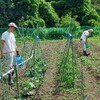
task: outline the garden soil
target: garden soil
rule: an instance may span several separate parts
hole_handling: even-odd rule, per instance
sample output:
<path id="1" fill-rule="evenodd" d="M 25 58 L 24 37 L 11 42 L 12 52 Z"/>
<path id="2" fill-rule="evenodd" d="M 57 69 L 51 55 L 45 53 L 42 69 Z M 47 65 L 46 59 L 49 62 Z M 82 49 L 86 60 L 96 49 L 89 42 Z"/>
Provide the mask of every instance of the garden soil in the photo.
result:
<path id="1" fill-rule="evenodd" d="M 59 88 L 59 81 L 57 81 L 57 77 L 58 71 L 57 64 L 58 64 L 64 49 L 66 42 L 67 41 L 64 41 L 60 40 L 62 41 L 55 40 L 57 41 L 53 41 L 41 42 L 42 52 L 43 50 L 43 56 L 47 63 L 48 63 L 48 67 L 45 74 L 42 85 L 40 87 L 35 97 L 35 100 L 81 100 L 79 99 L 73 99 L 71 94 L 66 94 L 66 92 L 62 91 L 64 92 L 57 91 L 57 88 Z M 88 100 L 100 100 L 100 81 L 100 77 L 94 77 L 91 70 L 86 68 L 85 66 L 84 68 L 84 72 L 83 70 L 84 77 L 85 87 L 86 85 L 85 89 L 88 96 Z M 74 47 L 78 54 L 78 56 L 79 58 L 82 52 L 79 41 L 75 41 L 74 43 Z M 100 52 L 100 47 L 95 46 L 97 45 L 91 44 L 91 52 L 90 52 L 91 54 L 95 52 Z M 27 100 L 33 100 L 32 96 L 31 98 L 24 99 Z M 98 90 L 99 88 L 99 91 L 96 90 Z M 55 92 L 56 90 L 56 94 Z"/>
<path id="2" fill-rule="evenodd" d="M 59 83 L 57 83 L 57 74 L 58 70 L 57 68 L 57 64 L 62 53 L 63 53 L 64 47 L 66 42 L 64 41 L 51 41 L 53 42 L 49 41 L 51 42 L 43 42 L 41 43 L 43 51 L 43 53 L 44 57 L 48 64 L 48 68 L 45 74 L 45 76 L 43 80 L 43 83 L 40 88 L 36 96 L 35 100 L 80 100 L 79 98 L 75 99 L 71 98 L 72 96 L 70 93 L 68 97 L 68 94 L 58 91 L 55 95 L 54 92 L 55 91 L 57 86 Z M 85 90 L 87 94 L 88 100 L 98 100 L 100 99 L 100 95 L 97 91 L 99 87 L 100 89 L 100 84 L 97 83 L 100 82 L 100 78 L 98 78 L 98 80 L 91 74 L 91 70 L 86 70 L 88 69 L 84 67 L 84 71 L 83 72 L 85 85 L 85 87 L 86 85 Z M 75 41 L 74 47 L 76 50 L 79 56 L 80 56 L 81 52 L 82 53 L 79 41 Z M 100 52 L 100 47 L 95 46 L 97 45 L 91 44 L 92 50 L 91 48 L 91 53 L 96 52 Z"/>

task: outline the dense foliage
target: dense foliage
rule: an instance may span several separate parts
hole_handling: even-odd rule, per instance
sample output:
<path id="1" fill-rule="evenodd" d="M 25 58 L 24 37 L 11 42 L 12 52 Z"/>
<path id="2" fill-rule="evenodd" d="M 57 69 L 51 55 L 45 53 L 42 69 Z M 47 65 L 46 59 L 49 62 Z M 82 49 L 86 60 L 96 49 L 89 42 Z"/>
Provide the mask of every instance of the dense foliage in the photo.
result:
<path id="1" fill-rule="evenodd" d="M 68 26 L 71 21 L 77 26 L 82 25 L 99 26 L 100 24 L 100 0 L 65 0 L 0 0 L 0 25 L 1 27 L 5 27 L 9 24 L 8 23 L 12 21 L 16 23 L 18 26 L 23 27 L 43 27 L 64 27 Z M 71 20 L 71 18 L 73 19 L 75 20 Z"/>

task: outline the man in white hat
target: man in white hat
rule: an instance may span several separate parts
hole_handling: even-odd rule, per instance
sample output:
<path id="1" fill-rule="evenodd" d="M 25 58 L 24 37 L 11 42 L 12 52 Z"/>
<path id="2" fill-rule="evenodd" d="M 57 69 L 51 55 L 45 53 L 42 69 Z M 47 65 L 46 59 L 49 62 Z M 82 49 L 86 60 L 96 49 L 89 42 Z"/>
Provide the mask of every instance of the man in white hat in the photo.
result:
<path id="1" fill-rule="evenodd" d="M 88 41 L 88 37 L 93 31 L 93 29 L 89 29 L 89 30 L 84 31 L 81 36 L 80 40 L 81 42 L 83 53 L 84 56 L 88 56 L 90 54 L 86 52 L 86 44 Z"/>
<path id="2" fill-rule="evenodd" d="M 8 68 L 8 70 L 12 69 L 13 68 L 14 70 L 14 61 L 15 53 L 17 49 L 16 42 L 15 44 L 16 40 L 15 37 L 13 33 L 14 29 L 17 28 L 16 24 L 12 22 L 10 24 L 9 22 L 8 29 L 8 30 L 3 33 L 2 36 L 1 40 L 2 42 L 2 53 L 5 57 Z M 13 73 L 15 72 L 13 72 L 9 74 L 8 77 L 9 84 L 13 84 L 14 83 L 13 80 Z"/>

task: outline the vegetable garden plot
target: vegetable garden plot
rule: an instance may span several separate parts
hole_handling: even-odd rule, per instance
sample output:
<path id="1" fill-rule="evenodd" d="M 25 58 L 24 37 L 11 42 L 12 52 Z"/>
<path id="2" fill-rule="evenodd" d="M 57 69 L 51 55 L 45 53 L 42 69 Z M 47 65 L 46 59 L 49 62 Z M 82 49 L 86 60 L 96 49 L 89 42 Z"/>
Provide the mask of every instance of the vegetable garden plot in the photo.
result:
<path id="1" fill-rule="evenodd" d="M 74 88 L 75 84 L 75 82 L 78 70 L 77 68 L 77 64 L 76 61 L 77 63 L 76 55 L 73 48 L 73 42 L 72 37 L 73 39 L 72 35 L 68 34 L 68 39 L 66 43 L 63 55 L 62 59 L 59 65 L 60 79 L 60 80 L 64 86 L 64 87 L 69 88 Z"/>
<path id="2" fill-rule="evenodd" d="M 62 59 L 58 67 L 59 71 L 59 74 L 60 88 L 63 92 L 64 90 L 68 92 L 65 93 L 69 93 L 65 95 L 65 94 L 63 95 L 67 98 L 78 100 L 85 100 L 86 96 L 84 85 L 84 81 L 83 70 L 83 66 L 81 61 L 80 58 L 78 58 L 77 54 L 73 46 L 73 36 L 70 34 L 68 34 L 68 36 L 65 47 L 62 57 Z M 68 94 L 71 95 L 73 96 L 71 97 L 69 97 Z"/>
<path id="3" fill-rule="evenodd" d="M 4 77 L 2 76 L 6 73 L 6 74 L 9 72 L 5 71 L 7 72 L 3 72 L 7 69 L 4 67 L 8 65 L 5 65 L 5 60 L 2 60 L 0 63 L 0 78 L 1 76 L 0 85 L 1 85 L 0 90 L 1 90 L 0 93 L 0 100 L 12 100 L 10 99 L 14 100 L 16 98 L 23 99 L 24 97 L 24 96 L 28 95 L 30 96 L 31 95 L 33 99 L 36 92 L 37 91 L 39 86 L 42 84 L 42 80 L 47 67 L 46 65 L 47 65 L 42 56 L 42 53 L 39 41 L 39 37 L 35 36 L 33 40 L 34 40 L 34 41 L 30 43 L 26 43 L 24 40 L 24 44 L 21 49 L 22 53 L 21 51 L 21 55 L 24 59 L 24 61 L 20 64 L 17 65 L 14 70 L 15 70 L 14 79 L 14 83 L 13 85 L 9 85 L 8 82 L 8 75 L 7 75 Z"/>
<path id="4" fill-rule="evenodd" d="M 23 44 L 21 43 L 18 43 L 18 44 L 20 48 L 21 54 L 25 61 L 26 60 L 32 56 L 32 49 L 33 51 L 33 55 L 32 59 L 26 62 L 23 66 L 18 69 L 19 85 L 19 94 L 16 87 L 16 74 L 14 74 L 15 83 L 14 86 L 9 86 L 7 83 L 8 76 L 7 76 L 2 80 L 0 80 L 0 100 L 9 100 L 9 98 L 13 100 L 17 98 L 13 98 L 19 96 L 19 100 L 21 97 L 21 99 L 26 98 L 26 95 L 29 95 L 27 99 L 32 100 L 34 100 L 34 96 L 32 95 L 35 95 L 37 90 L 38 90 L 38 86 L 42 84 L 42 80 L 44 76 L 45 71 L 47 67 L 46 66 L 45 67 L 46 63 L 42 57 L 41 47 L 39 41 L 38 42 L 38 37 L 36 36 L 37 38 L 34 40 L 33 37 L 31 37 L 31 42 L 27 41 L 29 42 L 25 42 L 30 38 L 28 37 L 22 38 Z M 71 100 L 75 99 L 76 100 L 80 100 L 86 97 L 87 99 L 87 92 L 85 88 L 84 79 L 81 79 L 84 77 L 83 69 L 81 69 L 87 67 L 87 69 L 92 70 L 92 74 L 98 78 L 96 79 L 100 79 L 100 72 L 99 67 L 100 63 L 99 54 L 100 49 L 97 50 L 97 52 L 95 47 L 90 53 L 92 54 L 93 52 L 93 55 L 89 57 L 84 60 L 85 57 L 82 57 L 82 62 L 77 62 L 81 60 L 80 59 L 77 55 L 72 46 L 73 42 L 69 40 L 67 40 L 66 45 L 63 56 L 62 66 L 61 68 L 59 65 L 59 71 L 61 75 L 57 76 L 57 80 L 58 78 L 61 80 L 60 85 L 61 85 L 60 90 L 65 89 L 63 90 L 68 92 L 64 94 L 62 91 L 61 97 L 65 95 L 66 99 Z M 52 54 L 48 57 L 47 57 L 51 62 L 52 65 L 53 60 L 50 60 L 56 58 L 55 54 L 59 54 L 60 50 L 58 48 L 62 48 L 62 44 L 64 47 L 64 44 L 59 41 L 60 44 L 57 47 L 57 43 L 55 43 L 55 45 L 51 45 L 53 44 L 51 41 L 49 41 L 50 45 L 57 48 L 55 48 L 54 47 L 54 51 L 58 50 L 55 53 L 50 51 L 51 48 L 50 46 L 47 46 L 47 41 L 46 44 L 46 50 L 42 50 L 45 51 L 49 51 L 50 52 L 47 52 Z M 4 67 L 2 67 L 2 73 L 1 75 L 8 71 L 5 70 L 7 65 L 4 62 Z M 41 99 L 43 95 L 41 93 Z M 51 83 L 48 82 L 46 83 L 49 83 L 48 85 Z M 41 92 L 44 92 L 42 89 Z M 47 92 L 48 95 L 48 89 L 46 92 Z M 44 51 L 44 54 L 46 57 L 45 53 Z M 22 39 L 17 38 L 20 40 Z M 55 42 L 57 42 L 58 41 L 53 41 Z M 57 99 L 56 99 L 53 100 L 59 100 Z M 33 40 L 35 41 L 33 42 L 32 42 Z M 20 47 L 21 45 L 23 47 Z M 79 52 L 78 50 L 77 54 Z M 65 73 L 65 75 L 62 74 Z M 47 89 L 47 88 L 48 87 L 44 88 Z M 52 87 L 52 88 L 56 89 L 53 87 Z M 45 86 L 44 84 L 44 86 L 43 89 Z M 24 42 L 23 39 L 24 38 Z M 73 65 L 72 63 L 73 61 Z M 55 66 L 54 64 L 53 66 Z M 73 69 L 74 67 L 74 71 Z M 47 74 L 49 74 L 48 72 Z M 67 82 L 66 80 L 67 78 Z M 92 84 L 91 82 L 90 84 Z M 53 85 L 49 85 L 51 86 Z M 50 96 L 52 96 L 51 94 Z M 57 94 L 56 96 L 58 96 Z M 61 100 L 62 98 L 61 99 L 58 99 Z M 89 100 L 91 100 L 90 98 Z M 61 53 L 62 55 L 62 52 Z M 52 56 L 54 57 L 51 57 Z M 65 60 L 66 59 L 68 60 Z M 91 71 L 90 72 L 91 74 Z M 99 85 L 99 82 L 98 83 Z M 1 84 L 2 83 L 4 84 Z M 99 90 L 99 87 L 98 88 Z M 4 93 L 6 94 L 3 94 Z"/>

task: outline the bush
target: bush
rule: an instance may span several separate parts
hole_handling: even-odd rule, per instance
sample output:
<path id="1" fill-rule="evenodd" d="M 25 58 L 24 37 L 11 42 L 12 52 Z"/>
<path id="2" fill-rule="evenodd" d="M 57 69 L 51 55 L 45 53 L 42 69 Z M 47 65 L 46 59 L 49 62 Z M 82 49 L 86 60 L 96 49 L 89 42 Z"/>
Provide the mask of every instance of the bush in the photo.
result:
<path id="1" fill-rule="evenodd" d="M 63 28 L 52 28 L 48 30 L 48 34 L 46 35 L 46 39 L 56 39 L 54 40 L 58 39 L 62 39 L 66 37 L 66 30 Z"/>
<path id="2" fill-rule="evenodd" d="M 45 21 L 46 27 L 56 27 L 54 26 L 58 23 L 59 19 L 59 18 L 57 14 L 51 4 L 44 1 L 41 1 L 41 4 L 39 6 L 39 13 L 41 18 Z"/>
<path id="3" fill-rule="evenodd" d="M 95 27 L 93 28 L 94 30 L 93 35 L 100 35 L 100 27 Z"/>
<path id="4" fill-rule="evenodd" d="M 34 34 L 40 36 L 38 37 L 43 40 L 46 39 L 50 39 L 48 40 L 55 39 L 62 39 L 66 37 L 66 28 L 37 28 L 36 30 L 35 28 Z"/>
<path id="5" fill-rule="evenodd" d="M 80 38 L 81 35 L 83 31 L 87 30 L 92 28 L 94 30 L 93 33 L 92 35 L 91 33 L 91 36 L 98 35 L 100 34 L 100 27 L 98 26 L 99 27 L 95 26 L 96 27 L 90 26 L 72 26 L 74 27 L 70 26 L 72 27 L 58 28 L 19 28 L 14 31 L 15 36 L 18 41 L 21 42 L 25 40 L 26 41 L 32 41 L 34 40 L 34 36 L 37 35 L 38 35 L 41 40 L 50 40 L 55 39 L 55 40 L 59 39 L 63 39 L 66 38 L 66 33 L 71 33 L 74 37 L 75 38 Z M 7 30 L 7 28 L 1 28 L 0 31 L 0 36 L 1 36 L 3 32 Z"/>
<path id="6" fill-rule="evenodd" d="M 46 34 L 48 34 L 48 30 L 45 28 L 38 28 L 34 30 L 34 34 L 32 35 L 38 35 L 40 39 L 44 40 L 46 38 Z"/>

